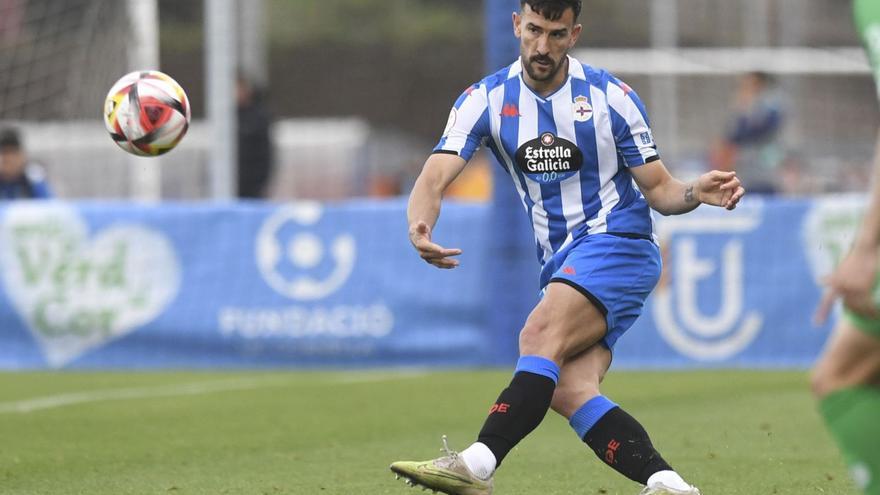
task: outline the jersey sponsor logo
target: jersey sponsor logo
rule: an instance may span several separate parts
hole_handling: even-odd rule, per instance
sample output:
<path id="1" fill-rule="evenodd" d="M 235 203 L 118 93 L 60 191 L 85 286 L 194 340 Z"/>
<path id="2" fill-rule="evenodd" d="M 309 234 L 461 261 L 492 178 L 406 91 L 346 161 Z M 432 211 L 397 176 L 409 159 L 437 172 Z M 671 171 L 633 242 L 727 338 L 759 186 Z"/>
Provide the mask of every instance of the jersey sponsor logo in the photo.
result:
<path id="1" fill-rule="evenodd" d="M 517 151 L 515 155 L 517 166 L 532 179 L 544 183 L 551 183 L 560 181 L 572 176 L 580 170 L 583 162 L 583 155 L 580 149 L 573 143 L 550 132 L 545 132 L 538 137 L 523 144 Z"/>
<path id="2" fill-rule="evenodd" d="M 581 95 L 574 98 L 573 107 L 574 120 L 578 122 L 587 122 L 593 117 L 593 110 L 586 96 Z"/>

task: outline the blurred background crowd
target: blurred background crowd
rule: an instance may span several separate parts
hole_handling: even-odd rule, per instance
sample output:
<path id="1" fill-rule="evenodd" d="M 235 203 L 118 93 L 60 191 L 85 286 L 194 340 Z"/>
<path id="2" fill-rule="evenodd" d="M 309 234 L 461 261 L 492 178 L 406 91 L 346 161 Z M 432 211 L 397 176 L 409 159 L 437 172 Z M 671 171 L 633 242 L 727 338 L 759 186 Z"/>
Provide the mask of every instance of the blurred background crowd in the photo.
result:
<path id="1" fill-rule="evenodd" d="M 604 65 L 635 89 L 646 103 L 664 162 L 679 176 L 690 177 L 710 168 L 736 169 L 751 192 L 792 196 L 864 190 L 878 114 L 871 102 L 874 90 L 846 9 L 836 0 L 597 0 L 586 3 L 581 21 L 585 28 L 576 56 L 587 64 Z M 406 194 L 442 130 L 450 107 L 461 91 L 484 75 L 485 18 L 482 2 L 473 0 L 262 0 L 240 3 L 238 20 L 238 195 L 245 198 L 300 199 L 336 199 L 361 196 L 382 197 Z M 0 122 L 18 130 L 21 145 L 33 161 L 42 163 L 57 195 L 65 198 L 132 197 L 131 167 L 118 165 L 129 158 L 111 150 L 109 139 L 95 132 L 106 87 L 127 70 L 124 40 L 131 35 L 122 3 L 114 0 L 0 0 Z M 158 0 L 160 68 L 181 83 L 191 98 L 195 123 L 180 148 L 161 160 L 161 198 L 166 199 L 210 198 L 208 158 L 212 138 L 199 123 L 205 116 L 205 7 L 202 1 Z M 482 202 L 491 197 L 492 175 L 489 158 L 482 154 L 453 186 L 451 196 Z M 673 46 L 698 58 L 705 50 L 702 65 L 678 58 L 667 63 L 657 56 Z M 736 49 L 737 59 L 729 58 L 725 48 Z M 675 7 L 662 11 L 653 4 Z"/>

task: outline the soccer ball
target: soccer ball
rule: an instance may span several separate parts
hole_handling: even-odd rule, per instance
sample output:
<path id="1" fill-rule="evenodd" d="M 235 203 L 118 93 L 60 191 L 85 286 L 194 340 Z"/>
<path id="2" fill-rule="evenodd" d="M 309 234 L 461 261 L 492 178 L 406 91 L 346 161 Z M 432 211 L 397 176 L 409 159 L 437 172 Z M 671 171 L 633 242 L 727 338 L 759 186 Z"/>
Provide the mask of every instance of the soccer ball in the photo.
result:
<path id="1" fill-rule="evenodd" d="M 116 144 L 129 153 L 141 156 L 156 156 L 166 153 L 175 147 L 187 132 L 191 116 L 191 110 L 187 96 L 179 84 L 166 74 L 158 71 L 147 70 L 129 73 L 118 80 L 111 88 L 106 98 L 104 108 L 104 121 L 107 130 Z"/>

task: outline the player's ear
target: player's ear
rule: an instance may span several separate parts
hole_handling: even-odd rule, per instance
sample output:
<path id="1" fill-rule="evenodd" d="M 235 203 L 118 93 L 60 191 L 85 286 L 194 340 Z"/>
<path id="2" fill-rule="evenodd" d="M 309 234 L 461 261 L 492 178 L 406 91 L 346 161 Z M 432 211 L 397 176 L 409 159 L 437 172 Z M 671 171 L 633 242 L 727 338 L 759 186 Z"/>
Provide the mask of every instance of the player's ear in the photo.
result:
<path id="1" fill-rule="evenodd" d="M 576 24 L 572 30 L 570 44 L 569 49 L 573 48 L 576 44 L 582 32 L 582 28 L 583 28 L 582 24 Z"/>
<path id="2" fill-rule="evenodd" d="M 521 38 L 521 17 L 518 12 L 514 11 L 512 14 L 512 21 L 513 25 L 514 33 L 517 38 Z"/>

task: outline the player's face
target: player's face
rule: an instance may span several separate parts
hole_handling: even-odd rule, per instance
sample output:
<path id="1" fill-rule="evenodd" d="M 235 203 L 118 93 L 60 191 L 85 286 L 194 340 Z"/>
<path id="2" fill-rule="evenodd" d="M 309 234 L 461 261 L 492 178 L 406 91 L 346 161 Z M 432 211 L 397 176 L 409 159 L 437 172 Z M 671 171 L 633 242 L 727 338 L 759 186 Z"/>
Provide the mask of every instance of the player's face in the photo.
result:
<path id="1" fill-rule="evenodd" d="M 11 179 L 19 176 L 24 168 L 25 161 L 23 152 L 19 149 L 10 147 L 0 148 L 0 176 L 9 178 Z"/>
<path id="2" fill-rule="evenodd" d="M 574 13 L 572 9 L 567 9 L 561 17 L 554 21 L 549 20 L 539 13 L 533 11 L 530 6 L 526 3 L 521 14 L 514 13 L 513 17 L 515 34 L 521 41 L 521 55 L 524 68 L 532 82 L 543 83 L 561 82 L 556 80 L 565 64 L 568 51 L 574 46 L 580 34 L 582 28 L 581 24 L 575 24 Z"/>

